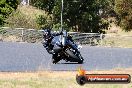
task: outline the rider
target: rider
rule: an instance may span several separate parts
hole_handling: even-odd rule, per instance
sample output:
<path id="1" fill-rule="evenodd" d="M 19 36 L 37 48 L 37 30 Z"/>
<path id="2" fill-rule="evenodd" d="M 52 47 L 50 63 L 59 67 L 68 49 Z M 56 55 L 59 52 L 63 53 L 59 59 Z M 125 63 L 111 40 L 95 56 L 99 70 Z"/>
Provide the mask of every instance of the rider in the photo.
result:
<path id="1" fill-rule="evenodd" d="M 52 46 L 51 42 L 55 35 L 56 36 L 64 34 L 62 32 L 58 33 L 51 33 L 51 29 L 44 29 L 43 33 L 43 37 L 45 42 L 43 44 L 44 48 L 45 47 L 48 52 L 48 53 L 53 54 L 54 53 L 53 48 L 53 44 Z"/>

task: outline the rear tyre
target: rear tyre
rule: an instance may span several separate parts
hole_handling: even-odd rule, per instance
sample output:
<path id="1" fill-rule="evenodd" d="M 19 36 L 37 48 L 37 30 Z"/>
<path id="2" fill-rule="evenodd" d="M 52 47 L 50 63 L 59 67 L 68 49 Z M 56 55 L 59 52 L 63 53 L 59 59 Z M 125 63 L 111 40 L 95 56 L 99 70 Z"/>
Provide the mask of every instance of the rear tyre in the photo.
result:
<path id="1" fill-rule="evenodd" d="M 55 64 L 59 62 L 60 61 L 60 57 L 57 56 L 57 54 L 53 54 L 52 57 L 52 63 Z"/>

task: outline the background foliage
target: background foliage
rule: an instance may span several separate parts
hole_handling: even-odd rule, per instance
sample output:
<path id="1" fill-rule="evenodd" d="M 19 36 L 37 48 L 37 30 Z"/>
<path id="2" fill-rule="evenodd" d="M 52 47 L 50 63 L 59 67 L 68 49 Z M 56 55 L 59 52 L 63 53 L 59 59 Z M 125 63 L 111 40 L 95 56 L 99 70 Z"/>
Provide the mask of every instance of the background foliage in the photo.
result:
<path id="1" fill-rule="evenodd" d="M 0 0 L 0 25 L 2 25 L 6 22 L 4 20 L 16 9 L 17 9 L 18 4 L 18 0 Z"/>
<path id="2" fill-rule="evenodd" d="M 107 2 L 108 1 L 106 0 L 99 1 L 97 0 L 76 0 L 78 1 L 72 0 L 64 0 L 64 4 L 63 17 L 64 24 L 68 26 L 68 28 L 73 30 L 74 31 L 91 32 L 102 32 L 101 28 L 106 28 L 108 24 L 109 23 L 104 23 L 101 18 L 99 11 L 100 10 L 106 9 L 106 7 L 109 3 L 108 4 Z M 43 9 L 47 11 L 48 11 L 49 14 L 53 14 L 53 24 L 56 25 L 59 23 L 60 23 L 61 4 L 61 0 L 55 0 L 57 1 L 51 0 L 32 0 L 32 4 L 39 8 Z M 40 5 L 40 3 L 42 4 L 43 2 L 43 5 Z M 106 3 L 104 5 L 104 2 L 106 2 Z M 102 3 L 103 2 L 103 5 Z M 106 4 L 107 3 L 107 4 L 107 5 Z"/>
<path id="3" fill-rule="evenodd" d="M 90 32 L 105 33 L 104 29 L 105 30 L 107 30 L 111 21 L 108 19 L 111 18 L 115 18 L 116 20 L 116 24 L 121 27 L 126 31 L 131 31 L 132 29 L 132 0 L 64 0 L 63 20 L 63 27 L 67 29 L 69 31 Z M 28 11 L 26 12 L 22 12 L 22 10 L 17 8 L 18 6 L 18 3 L 20 4 L 20 0 L 1 0 L 0 3 L 0 25 L 2 26 L 7 25 L 5 26 L 18 27 L 32 28 L 39 29 L 43 27 L 46 28 L 52 28 L 55 30 L 60 30 L 60 22 L 61 4 L 61 0 L 30 0 L 30 6 L 25 6 L 26 7 L 25 11 Z M 35 12 L 35 9 L 38 9 L 44 12 L 43 13 Z M 37 8 L 28 10 L 31 6 Z M 19 5 L 19 7 L 23 7 L 21 8 L 25 7 L 20 5 Z M 32 13 L 33 13 L 33 11 L 35 15 L 29 14 Z"/>
<path id="4" fill-rule="evenodd" d="M 115 0 L 115 4 L 114 8 L 119 18 L 118 19 L 119 24 L 124 30 L 128 31 L 132 30 L 132 0 Z"/>

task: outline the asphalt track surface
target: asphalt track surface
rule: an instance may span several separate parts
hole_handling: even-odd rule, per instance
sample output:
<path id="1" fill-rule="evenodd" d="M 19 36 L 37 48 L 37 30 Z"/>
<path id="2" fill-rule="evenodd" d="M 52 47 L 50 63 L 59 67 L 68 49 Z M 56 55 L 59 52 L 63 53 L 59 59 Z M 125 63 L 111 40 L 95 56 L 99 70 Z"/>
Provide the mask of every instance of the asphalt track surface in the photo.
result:
<path id="1" fill-rule="evenodd" d="M 115 48 L 97 47 L 83 46 L 83 47 L 80 51 L 84 59 L 84 63 L 83 64 L 79 64 L 71 63 L 70 62 L 66 63 L 65 61 L 61 61 L 57 64 L 52 64 L 51 61 L 51 55 L 47 53 L 45 49 L 43 48 L 42 44 L 21 43 L 2 42 L 0 42 L 0 71 L 29 71 L 48 70 L 55 70 L 59 71 L 64 70 L 69 71 L 73 70 L 77 70 L 79 66 L 81 66 L 86 70 L 106 70 L 116 68 L 131 68 L 132 66 L 132 48 Z"/>

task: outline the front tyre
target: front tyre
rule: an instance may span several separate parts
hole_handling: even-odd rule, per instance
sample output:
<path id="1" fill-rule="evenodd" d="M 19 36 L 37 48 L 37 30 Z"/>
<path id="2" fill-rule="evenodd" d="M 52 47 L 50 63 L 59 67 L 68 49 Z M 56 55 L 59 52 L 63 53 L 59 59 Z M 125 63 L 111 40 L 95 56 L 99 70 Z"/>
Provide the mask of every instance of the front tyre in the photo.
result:
<path id="1" fill-rule="evenodd" d="M 75 50 L 71 49 L 67 49 L 66 52 L 71 58 L 72 56 L 71 62 L 79 62 L 77 63 L 82 64 L 84 60 L 80 53 L 81 52 L 76 52 Z"/>
<path id="2" fill-rule="evenodd" d="M 78 59 L 78 63 L 81 64 L 82 64 L 84 60 L 80 53 L 77 55 Z"/>

